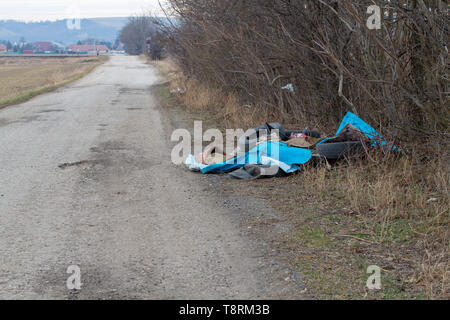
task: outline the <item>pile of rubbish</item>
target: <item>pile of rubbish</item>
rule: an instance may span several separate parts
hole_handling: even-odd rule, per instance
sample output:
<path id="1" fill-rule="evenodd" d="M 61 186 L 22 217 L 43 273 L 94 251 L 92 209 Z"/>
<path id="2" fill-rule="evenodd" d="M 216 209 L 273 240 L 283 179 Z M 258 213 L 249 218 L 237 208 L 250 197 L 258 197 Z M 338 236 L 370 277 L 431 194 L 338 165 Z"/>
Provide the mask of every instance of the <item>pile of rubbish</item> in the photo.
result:
<path id="1" fill-rule="evenodd" d="M 249 180 L 288 175 L 301 169 L 301 165 L 308 163 L 313 159 L 318 163 L 326 162 L 364 154 L 368 147 L 384 146 L 388 145 L 377 131 L 353 113 L 348 112 L 338 129 L 335 136 L 323 139 L 320 133 L 309 129 L 289 131 L 284 129 L 280 123 L 267 123 L 240 137 L 237 150 L 229 154 L 217 147 L 210 147 L 198 156 L 191 155 L 187 158 L 185 163 L 189 170 L 205 173 L 228 173 L 229 177 L 238 179 Z"/>

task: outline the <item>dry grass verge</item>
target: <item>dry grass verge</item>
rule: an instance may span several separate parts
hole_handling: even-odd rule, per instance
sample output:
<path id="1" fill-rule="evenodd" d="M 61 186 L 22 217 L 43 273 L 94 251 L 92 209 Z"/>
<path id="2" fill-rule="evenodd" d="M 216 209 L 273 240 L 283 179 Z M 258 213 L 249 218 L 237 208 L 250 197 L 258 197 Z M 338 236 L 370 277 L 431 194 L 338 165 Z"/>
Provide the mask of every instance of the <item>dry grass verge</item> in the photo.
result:
<path id="1" fill-rule="evenodd" d="M 243 182 L 248 195 L 266 200 L 278 211 L 291 226 L 291 230 L 281 239 L 277 240 L 277 246 L 289 249 L 292 254 L 291 261 L 303 275 L 311 297 L 324 299 L 450 299 L 449 282 L 449 189 L 448 150 L 444 145 L 441 150 L 435 150 L 440 157 L 430 158 L 416 157 L 414 152 L 393 154 L 372 152 L 363 159 L 343 161 L 329 168 L 306 166 L 303 171 L 287 178 L 245 182 L 223 179 L 223 191 L 229 193 L 241 193 Z M 191 79 L 185 79 L 172 62 L 154 62 L 170 81 L 162 94 L 173 98 L 188 112 L 200 120 L 206 120 L 207 127 L 230 128 L 250 127 L 264 122 L 278 120 L 276 115 L 247 106 L 241 106 L 232 93 L 226 93 Z M 376 265 L 382 268 L 382 291 L 369 291 L 365 285 L 368 276 L 365 271 L 369 265 Z M 287 127 L 303 127 L 309 123 L 290 123 Z M 325 128 L 325 132 L 333 133 L 337 128 Z"/>
<path id="2" fill-rule="evenodd" d="M 32 98 L 37 95 L 51 91 L 60 86 L 76 80 L 90 72 L 96 67 L 106 61 L 108 57 L 103 56 L 99 57 L 76 57 L 62 58 L 8 57 L 0 57 L 0 108 L 6 106 L 24 102 Z"/>
<path id="3" fill-rule="evenodd" d="M 243 127 L 250 127 L 261 124 L 269 119 L 277 119 L 277 115 L 269 112 L 267 108 L 262 105 L 243 104 L 239 102 L 237 95 L 231 92 L 225 92 L 221 89 L 209 86 L 193 78 L 188 78 L 184 77 L 174 61 L 169 59 L 158 61 L 148 62 L 158 67 L 159 71 L 169 80 L 169 84 L 168 89 L 176 95 L 190 113 L 207 113 L 216 120 L 216 124 L 222 128 Z M 286 125 L 295 126 L 294 123 Z"/>
<path id="4" fill-rule="evenodd" d="M 344 163 L 330 170 L 309 168 L 297 177 L 299 183 L 303 186 L 302 195 L 307 197 L 308 202 L 316 204 L 325 212 L 336 212 L 328 219 L 338 224 L 333 228 L 324 228 L 323 237 L 329 239 L 331 243 L 341 245 L 341 249 L 348 250 L 348 246 L 355 246 L 355 255 L 368 259 L 382 268 L 391 280 L 395 280 L 396 285 L 391 287 L 390 292 L 385 292 L 383 297 L 393 298 L 400 297 L 412 297 L 449 298 L 448 280 L 449 254 L 449 218 L 448 213 L 449 195 L 448 190 L 449 174 L 445 163 L 440 159 L 429 162 L 426 166 L 404 156 L 386 159 L 378 155 L 363 160 Z M 343 217 L 351 220 L 342 226 L 339 221 Z M 295 197 L 296 190 L 290 195 Z"/>

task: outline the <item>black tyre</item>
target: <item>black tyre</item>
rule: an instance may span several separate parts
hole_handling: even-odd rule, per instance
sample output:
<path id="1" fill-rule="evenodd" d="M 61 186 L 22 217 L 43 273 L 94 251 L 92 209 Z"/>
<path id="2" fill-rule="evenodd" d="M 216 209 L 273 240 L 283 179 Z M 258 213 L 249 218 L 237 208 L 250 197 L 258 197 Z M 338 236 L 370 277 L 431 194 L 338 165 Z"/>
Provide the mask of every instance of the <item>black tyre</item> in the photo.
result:
<path id="1" fill-rule="evenodd" d="M 356 155 L 364 153 L 364 148 L 362 143 L 358 141 L 354 142 L 353 140 L 348 142 L 324 143 L 317 145 L 316 149 L 319 155 L 328 159 L 339 159 Z"/>

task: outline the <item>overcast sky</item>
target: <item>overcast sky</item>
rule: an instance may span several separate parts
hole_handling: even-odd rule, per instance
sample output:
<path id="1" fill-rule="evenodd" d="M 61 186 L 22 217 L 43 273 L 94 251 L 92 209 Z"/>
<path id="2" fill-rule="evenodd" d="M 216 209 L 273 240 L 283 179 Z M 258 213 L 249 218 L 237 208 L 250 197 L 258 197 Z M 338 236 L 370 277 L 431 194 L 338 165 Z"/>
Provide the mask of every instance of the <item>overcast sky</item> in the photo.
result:
<path id="1" fill-rule="evenodd" d="M 5 20 L 9 19 L 27 21 L 55 20 L 59 19 L 74 18 L 74 15 L 81 15 L 81 18 L 106 17 L 126 17 L 138 14 L 150 10 L 154 11 L 159 9 L 158 0 L 0 0 L 0 20 Z"/>

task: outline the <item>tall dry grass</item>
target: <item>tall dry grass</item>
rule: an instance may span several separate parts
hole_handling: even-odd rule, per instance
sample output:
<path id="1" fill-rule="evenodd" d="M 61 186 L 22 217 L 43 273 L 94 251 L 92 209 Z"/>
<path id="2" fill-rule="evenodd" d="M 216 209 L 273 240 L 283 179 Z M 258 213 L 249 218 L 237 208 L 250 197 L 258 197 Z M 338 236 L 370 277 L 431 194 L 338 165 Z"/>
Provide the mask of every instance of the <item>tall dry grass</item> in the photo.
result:
<path id="1" fill-rule="evenodd" d="M 228 92 L 209 84 L 201 82 L 194 78 L 186 78 L 172 60 L 170 70 L 179 70 L 174 73 L 178 75 L 172 78 L 170 84 L 170 89 L 176 92 L 181 89 L 183 93 L 177 95 L 189 112 L 209 112 L 216 115 L 221 127 L 226 128 L 242 128 L 242 129 L 254 127 L 262 123 L 280 120 L 279 116 L 269 108 L 263 105 L 253 103 L 249 101 L 248 104 L 243 104 L 236 93 L 232 92 Z M 286 127 L 290 127 L 295 128 L 303 125 L 307 122 L 303 121 L 299 122 L 291 118 L 291 122 L 285 122 Z"/>
<path id="2" fill-rule="evenodd" d="M 409 279 L 415 279 L 415 284 L 424 287 L 428 298 L 450 298 L 449 273 L 450 250 L 449 213 L 450 196 L 448 188 L 450 180 L 448 165 L 443 158 L 434 159 L 425 166 L 417 160 L 404 155 L 382 155 L 373 153 L 363 160 L 350 160 L 331 169 L 323 168 L 309 168 L 302 173 L 301 184 L 309 186 L 305 191 L 312 199 L 316 199 L 330 208 L 346 208 L 360 221 L 362 228 L 359 232 L 369 235 L 369 240 L 380 245 L 390 245 L 394 244 L 413 248 L 411 254 L 404 254 L 404 250 L 393 250 L 393 254 L 400 261 L 405 260 L 415 268 L 415 275 L 408 275 Z"/>

